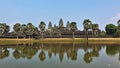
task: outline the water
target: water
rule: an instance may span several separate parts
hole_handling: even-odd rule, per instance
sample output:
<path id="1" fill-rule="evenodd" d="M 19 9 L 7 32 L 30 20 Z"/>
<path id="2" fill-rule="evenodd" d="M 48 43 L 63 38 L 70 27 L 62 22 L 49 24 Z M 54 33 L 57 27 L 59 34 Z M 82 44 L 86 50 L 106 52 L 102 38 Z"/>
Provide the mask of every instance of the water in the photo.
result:
<path id="1" fill-rule="evenodd" d="M 0 68 L 120 68 L 120 45 L 118 44 L 109 45 L 105 44 L 99 45 L 101 44 L 85 44 L 67 43 L 63 44 L 58 43 L 54 44 L 42 43 L 36 43 L 32 44 L 25 44 L 7 45 L 0 45 Z"/>

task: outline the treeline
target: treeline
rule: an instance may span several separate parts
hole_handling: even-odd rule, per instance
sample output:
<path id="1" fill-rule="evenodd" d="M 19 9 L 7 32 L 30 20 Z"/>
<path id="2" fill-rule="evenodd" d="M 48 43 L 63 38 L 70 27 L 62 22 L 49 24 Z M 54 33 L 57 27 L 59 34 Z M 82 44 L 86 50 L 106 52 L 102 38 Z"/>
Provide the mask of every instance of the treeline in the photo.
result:
<path id="1" fill-rule="evenodd" d="M 10 26 L 5 23 L 0 23 L 0 37 L 3 38 L 36 38 L 51 37 L 74 37 L 72 38 L 77 37 L 91 37 L 89 36 L 96 37 L 109 37 L 107 36 L 114 37 L 119 37 L 120 35 L 120 20 L 117 21 L 117 24 L 119 25 L 115 26 L 114 24 L 106 24 L 105 29 L 105 31 L 101 31 L 99 28 L 99 24 L 93 24 L 91 20 L 87 19 L 84 20 L 83 23 L 84 30 L 82 31 L 78 30 L 77 25 L 77 23 L 75 22 L 70 22 L 68 21 L 66 25 L 67 26 L 64 26 L 62 18 L 59 21 L 59 23 L 58 27 L 55 23 L 53 27 L 53 24 L 50 22 L 49 21 L 48 28 L 47 30 L 46 28 L 46 23 L 43 21 L 41 21 L 39 25 L 38 26 L 38 27 L 35 26 L 31 23 L 23 24 L 17 23 L 13 25 L 13 30 L 14 31 L 10 32 Z"/>

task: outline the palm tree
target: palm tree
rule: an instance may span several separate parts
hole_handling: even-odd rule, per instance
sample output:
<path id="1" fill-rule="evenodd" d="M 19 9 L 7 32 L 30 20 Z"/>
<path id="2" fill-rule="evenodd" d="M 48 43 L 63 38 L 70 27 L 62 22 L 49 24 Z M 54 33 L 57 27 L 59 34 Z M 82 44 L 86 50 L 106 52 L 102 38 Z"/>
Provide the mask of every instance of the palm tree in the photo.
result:
<path id="1" fill-rule="evenodd" d="M 27 32 L 29 36 L 30 39 L 30 36 L 34 34 L 35 32 L 35 27 L 32 23 L 28 23 L 27 26 Z"/>
<path id="2" fill-rule="evenodd" d="M 74 38 L 74 33 L 76 29 L 76 22 L 71 22 L 70 27 L 73 33 L 73 40 Z"/>
<path id="3" fill-rule="evenodd" d="M 21 24 L 20 23 L 16 23 L 13 27 L 14 31 L 17 35 L 17 40 L 18 38 L 19 33 L 20 35 L 21 28 Z"/>
<path id="4" fill-rule="evenodd" d="M 98 24 L 92 24 L 92 26 L 93 34 L 96 35 L 98 34 L 99 26 Z"/>
<path id="5" fill-rule="evenodd" d="M 24 37 L 25 38 L 26 38 L 27 30 L 27 25 L 26 24 L 22 24 L 21 27 L 21 32 Z"/>
<path id="6" fill-rule="evenodd" d="M 45 22 L 41 21 L 39 25 L 39 27 L 42 33 L 42 40 L 43 38 L 43 33 L 45 30 L 45 26 L 46 26 Z"/>
<path id="7" fill-rule="evenodd" d="M 88 30 L 92 28 L 92 23 L 89 19 L 85 19 L 83 22 L 84 29 L 85 33 L 87 36 L 87 41 L 88 39 Z"/>
<path id="8" fill-rule="evenodd" d="M 5 30 L 4 28 L 4 34 L 6 35 L 10 30 L 10 26 L 5 23 L 4 26 Z"/>
<path id="9" fill-rule="evenodd" d="M 0 23 L 0 34 L 6 36 L 6 35 L 10 30 L 10 26 L 5 23 Z"/>

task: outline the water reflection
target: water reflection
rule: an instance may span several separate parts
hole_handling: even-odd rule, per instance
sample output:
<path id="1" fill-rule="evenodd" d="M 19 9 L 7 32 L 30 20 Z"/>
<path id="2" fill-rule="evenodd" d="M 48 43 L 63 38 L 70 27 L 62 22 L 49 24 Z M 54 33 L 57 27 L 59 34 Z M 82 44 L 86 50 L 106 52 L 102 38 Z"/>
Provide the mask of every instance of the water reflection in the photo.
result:
<path id="1" fill-rule="evenodd" d="M 99 57 L 99 51 L 101 50 L 101 46 L 100 45 L 96 46 L 98 45 L 90 45 L 94 47 L 91 47 L 91 50 L 89 52 L 87 48 L 87 51 L 85 48 L 84 60 L 87 64 L 88 63 L 92 62 L 94 57 Z"/>
<path id="2" fill-rule="evenodd" d="M 105 50 L 106 54 L 106 55 L 111 56 L 115 56 L 113 55 L 119 54 L 118 56 L 118 60 L 120 60 L 120 46 L 118 45 L 100 45 L 95 44 L 89 45 L 91 44 L 87 45 L 89 44 L 80 44 L 76 43 L 72 42 L 74 43 L 64 43 L 66 44 L 61 43 L 57 44 L 59 43 L 51 43 L 53 44 L 47 43 L 41 43 L 25 44 L 9 45 L 0 45 L 0 59 L 4 59 L 9 57 L 10 56 L 10 52 L 14 58 L 15 59 L 17 60 L 21 58 L 31 60 L 33 58 L 34 58 L 35 55 L 37 55 L 37 57 L 38 57 L 40 61 L 45 61 L 47 59 L 47 55 L 49 60 L 50 59 L 53 57 L 53 58 L 58 56 L 55 55 L 58 55 L 60 63 L 61 62 L 63 62 L 64 58 L 67 57 L 67 60 L 75 61 L 78 60 L 79 57 L 82 57 L 77 55 L 81 52 L 79 51 L 83 50 L 84 51 L 83 55 L 83 59 L 85 63 L 89 63 L 93 62 L 94 58 L 99 58 L 101 49 L 106 48 Z M 14 51 L 9 50 L 11 49 Z M 56 56 L 53 56 L 54 55 Z"/>
<path id="3" fill-rule="evenodd" d="M 41 51 L 39 55 L 40 60 L 43 61 L 46 59 L 46 56 L 44 51 Z"/>
<path id="4" fill-rule="evenodd" d="M 3 59 L 9 56 L 9 50 L 8 52 L 7 48 L 0 48 L 0 59 Z"/>
<path id="5" fill-rule="evenodd" d="M 112 46 L 107 46 L 106 49 L 106 54 L 110 56 L 113 56 L 117 54 L 118 52 L 119 54 L 118 59 L 120 62 L 120 45 L 110 45 Z"/>

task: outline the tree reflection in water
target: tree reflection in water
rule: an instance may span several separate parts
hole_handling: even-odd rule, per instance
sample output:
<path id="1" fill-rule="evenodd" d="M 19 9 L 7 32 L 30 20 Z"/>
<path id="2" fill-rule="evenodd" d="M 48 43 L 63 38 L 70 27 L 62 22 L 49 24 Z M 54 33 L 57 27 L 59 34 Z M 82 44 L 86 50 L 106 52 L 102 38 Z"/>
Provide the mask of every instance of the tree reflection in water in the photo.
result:
<path id="1" fill-rule="evenodd" d="M 84 45 L 83 48 L 85 52 L 85 53 L 83 58 L 86 63 L 90 63 L 93 62 L 93 58 L 95 57 L 99 57 L 99 51 L 100 51 L 102 46 L 100 45 L 88 45 L 88 43 L 85 47 Z"/>
<path id="2" fill-rule="evenodd" d="M 3 59 L 9 56 L 9 50 L 8 52 L 7 48 L 2 48 L 1 51 L 0 55 L 0 59 Z"/>
<path id="3" fill-rule="evenodd" d="M 107 46 L 106 49 L 106 53 L 107 55 L 114 56 L 118 51 L 117 47 L 119 46 L 116 45 L 109 45 L 111 46 Z"/>
<path id="4" fill-rule="evenodd" d="M 39 55 L 40 60 L 43 61 L 46 59 L 46 56 L 44 51 L 41 51 Z"/>
<path id="5" fill-rule="evenodd" d="M 19 51 L 18 48 L 16 48 L 13 53 L 13 57 L 16 59 L 18 59 L 22 56 L 21 55 Z"/>
<path id="6" fill-rule="evenodd" d="M 120 44 L 118 45 L 114 45 L 106 46 L 106 54 L 110 56 L 113 56 L 117 54 L 118 52 L 119 54 L 118 59 L 120 62 Z"/>
<path id="7" fill-rule="evenodd" d="M 120 46 L 118 45 L 94 45 L 96 44 L 92 45 L 79 44 L 72 42 L 74 43 L 69 43 L 65 44 L 61 43 L 54 43 L 52 44 L 48 43 L 44 43 L 40 44 L 42 43 L 29 44 L 25 44 L 21 45 L 23 44 L 17 45 L 10 45 L 0 46 L 0 59 L 3 59 L 8 57 L 12 51 L 10 51 L 10 53 L 8 48 L 14 49 L 13 53 L 12 54 L 15 59 L 17 59 L 24 58 L 22 59 L 28 58 L 26 59 L 30 60 L 34 57 L 33 56 L 37 55 L 37 51 L 38 53 L 40 49 L 40 53 L 38 55 L 38 59 L 39 57 L 40 61 L 45 61 L 46 57 L 47 59 L 47 53 L 49 58 L 50 60 L 53 57 L 57 57 L 56 55 L 58 55 L 58 57 L 60 61 L 61 62 L 63 61 L 65 56 L 69 59 L 67 60 L 76 61 L 77 61 L 80 56 L 78 58 L 78 54 L 81 53 L 77 51 L 82 49 L 83 51 L 84 49 L 84 53 L 83 57 L 82 57 L 85 63 L 89 63 L 93 62 L 93 61 L 95 57 L 99 57 L 100 54 L 99 53 L 102 48 L 102 47 L 106 46 L 106 49 L 105 50 L 107 55 L 109 56 L 113 56 L 119 53 L 118 60 L 120 60 Z M 54 54 L 55 56 L 51 56 Z"/>

